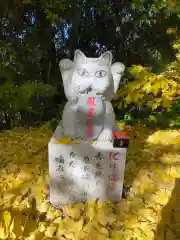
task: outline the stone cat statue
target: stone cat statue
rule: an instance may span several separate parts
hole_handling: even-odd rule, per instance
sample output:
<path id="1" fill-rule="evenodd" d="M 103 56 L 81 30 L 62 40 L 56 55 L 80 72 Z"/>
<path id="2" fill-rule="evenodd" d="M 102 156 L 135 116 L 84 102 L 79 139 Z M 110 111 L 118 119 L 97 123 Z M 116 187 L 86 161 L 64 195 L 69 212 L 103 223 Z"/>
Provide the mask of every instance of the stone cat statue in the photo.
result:
<path id="1" fill-rule="evenodd" d="M 77 138 L 80 137 L 85 140 L 96 140 L 103 141 L 105 140 L 112 141 L 112 132 L 116 130 L 115 116 L 111 101 L 113 97 L 118 89 L 121 78 L 125 68 L 124 64 L 119 62 L 112 64 L 112 56 L 111 52 L 106 52 L 98 58 L 87 58 L 80 50 L 76 50 L 74 56 L 74 62 L 68 59 L 64 59 L 59 62 L 59 65 L 63 81 L 64 91 L 68 101 L 65 106 L 63 111 L 62 120 L 63 130 L 64 136 L 69 136 L 73 138 Z M 91 135 L 87 136 L 85 133 L 88 127 L 91 128 Z M 94 104 L 88 103 L 91 99 Z M 91 122 L 89 118 L 91 114 Z"/>

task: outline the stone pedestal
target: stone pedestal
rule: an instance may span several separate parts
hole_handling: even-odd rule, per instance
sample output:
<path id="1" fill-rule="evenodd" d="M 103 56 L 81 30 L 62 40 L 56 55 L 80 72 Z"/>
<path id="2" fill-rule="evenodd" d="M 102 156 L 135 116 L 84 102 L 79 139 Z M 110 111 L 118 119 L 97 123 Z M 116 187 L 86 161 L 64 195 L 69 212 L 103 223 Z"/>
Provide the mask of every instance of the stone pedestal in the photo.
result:
<path id="1" fill-rule="evenodd" d="M 50 203 L 54 205 L 59 205 L 75 203 L 90 200 L 97 200 L 95 199 L 104 200 L 119 201 L 122 197 L 124 175 L 126 156 L 127 147 L 120 147 L 107 141 L 102 142 L 94 141 L 96 142 L 73 141 L 67 138 L 63 141 L 62 128 L 60 124 L 58 125 L 48 145 L 49 163 L 50 185 Z"/>

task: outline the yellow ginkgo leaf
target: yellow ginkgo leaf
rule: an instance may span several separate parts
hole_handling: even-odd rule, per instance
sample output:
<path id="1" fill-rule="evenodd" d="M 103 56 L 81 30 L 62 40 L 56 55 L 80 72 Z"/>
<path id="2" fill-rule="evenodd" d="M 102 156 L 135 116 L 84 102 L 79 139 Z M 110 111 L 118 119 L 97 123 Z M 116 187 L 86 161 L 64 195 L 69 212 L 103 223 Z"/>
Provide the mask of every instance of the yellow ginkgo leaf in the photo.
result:
<path id="1" fill-rule="evenodd" d="M 105 226 L 107 223 L 111 224 L 116 221 L 117 221 L 116 215 L 114 214 L 110 211 L 106 210 L 107 211 L 99 211 L 97 217 L 97 218 L 101 225 Z"/>
<path id="2" fill-rule="evenodd" d="M 137 215 L 133 214 L 129 214 L 128 216 L 124 221 L 124 225 L 126 229 L 133 227 L 138 227 L 139 225 L 138 219 Z"/>
<path id="3" fill-rule="evenodd" d="M 132 102 L 133 100 L 131 95 L 127 95 L 125 99 L 126 103 L 128 104 Z"/>
<path id="4" fill-rule="evenodd" d="M 37 206 L 37 209 L 41 212 L 47 212 L 49 207 L 49 202 L 47 201 L 43 201 L 42 203 Z"/>
<path id="5" fill-rule="evenodd" d="M 12 187 L 15 188 L 19 186 L 24 183 L 24 180 L 20 179 L 21 178 L 17 178 L 15 179 L 14 179 Z"/>
<path id="6" fill-rule="evenodd" d="M 30 207 L 30 204 L 28 196 L 27 198 L 26 198 L 22 201 L 21 202 L 19 206 L 18 207 L 19 210 L 22 210 Z"/>
<path id="7" fill-rule="evenodd" d="M 155 195 L 157 196 L 153 199 L 157 202 L 156 203 L 163 205 L 167 204 L 168 200 L 169 200 L 169 196 L 165 194 L 158 194 L 160 195 Z"/>
<path id="8" fill-rule="evenodd" d="M 9 230 L 10 233 L 12 233 L 14 228 L 14 219 L 16 218 L 13 218 L 10 225 Z"/>
<path id="9" fill-rule="evenodd" d="M 76 238 L 79 240 L 86 240 L 84 239 L 88 240 L 91 240 L 91 235 L 90 235 L 86 232 L 84 231 L 82 231 L 76 234 Z"/>
<path id="10" fill-rule="evenodd" d="M 1 220 L 0 225 L 0 239 L 7 239 L 7 236 L 5 230 L 5 226 Z"/>
<path id="11" fill-rule="evenodd" d="M 69 230 L 71 232 L 76 233 L 80 231 L 82 229 L 83 225 L 83 219 L 79 220 L 80 221 L 75 221 L 70 218 L 66 218 L 63 220 L 61 220 L 60 227 L 65 230 Z"/>
<path id="12" fill-rule="evenodd" d="M 75 233 L 70 231 L 71 230 L 60 228 L 59 228 L 57 232 L 58 239 L 60 237 L 61 239 L 64 235 L 65 236 L 65 240 L 66 239 L 76 240 L 75 235 Z"/>
<path id="13" fill-rule="evenodd" d="M 88 209 L 87 214 L 86 214 L 89 219 L 92 220 L 94 219 L 96 214 L 96 210 L 92 207 L 89 206 Z"/>
<path id="14" fill-rule="evenodd" d="M 89 221 L 83 228 L 83 232 L 84 232 L 90 236 L 91 236 L 91 237 L 96 235 L 97 236 L 103 236 L 105 240 L 109 235 L 109 233 L 107 229 L 100 224 L 99 225 L 98 219 L 94 219 L 93 221 Z"/>
<path id="15" fill-rule="evenodd" d="M 131 240 L 133 235 L 133 229 L 125 229 L 124 232 L 123 231 L 121 237 L 122 235 L 122 239 Z"/>
<path id="16" fill-rule="evenodd" d="M 46 231 L 45 235 L 47 236 L 45 237 L 53 237 L 54 234 L 57 228 L 55 227 L 57 226 L 49 226 Z"/>
<path id="17" fill-rule="evenodd" d="M 97 206 L 95 201 L 94 200 L 90 200 L 89 202 L 88 200 L 87 209 L 87 214 L 86 212 L 87 217 L 91 220 L 95 217 L 96 213 L 96 208 Z"/>
<path id="18" fill-rule="evenodd" d="M 110 231 L 112 239 L 116 239 L 116 237 L 119 237 L 121 239 L 120 237 L 122 237 L 124 233 L 124 231 L 120 230 L 112 230 Z"/>
<path id="19" fill-rule="evenodd" d="M 16 238 L 21 237 L 23 234 L 23 224 L 25 219 L 22 218 L 24 217 L 19 214 L 16 214 L 16 216 L 14 222 L 13 233 L 15 234 Z"/>
<path id="20" fill-rule="evenodd" d="M 49 239 L 50 240 L 66 240 L 66 238 L 62 237 L 55 237 L 55 236 Z"/>
<path id="21" fill-rule="evenodd" d="M 45 234 L 44 232 L 40 232 L 36 231 L 32 233 L 31 233 L 29 237 L 26 238 L 26 240 L 41 240 L 44 239 L 42 240 L 46 239 Z M 53 239 L 51 238 L 49 238 L 49 239 Z M 48 240 L 48 236 L 47 238 Z"/>
<path id="22" fill-rule="evenodd" d="M 100 240 L 108 240 L 110 238 L 103 236 L 105 235 L 97 234 L 95 239 Z"/>
<path id="23" fill-rule="evenodd" d="M 43 223 L 39 223 L 38 232 L 45 232 L 48 225 L 48 223 L 46 222 L 41 222 Z"/>
<path id="24" fill-rule="evenodd" d="M 15 199 L 13 203 L 12 202 L 12 207 L 15 208 L 19 207 L 20 205 L 20 201 L 21 203 L 22 196 L 15 196 Z"/>
<path id="25" fill-rule="evenodd" d="M 105 237 L 105 236 L 108 237 L 109 235 L 109 233 L 107 229 L 108 228 L 102 227 L 99 225 L 97 227 L 99 226 L 99 228 L 97 229 L 99 233 Z"/>
<path id="26" fill-rule="evenodd" d="M 65 138 L 57 139 L 59 140 L 53 139 L 53 143 L 58 144 L 70 144 L 72 142 L 72 138 L 70 137 L 63 137 Z"/>
<path id="27" fill-rule="evenodd" d="M 28 237 L 31 233 L 35 231 L 38 225 L 36 220 L 33 220 L 33 216 L 32 216 L 28 218 L 27 219 L 27 220 L 24 226 L 22 227 L 24 228 L 23 231 L 23 236 Z"/>
<path id="28" fill-rule="evenodd" d="M 61 215 L 61 211 L 60 210 L 56 210 L 55 208 L 50 205 L 49 206 L 49 207 L 47 211 L 46 216 L 48 219 L 52 219 L 57 217 Z"/>
<path id="29" fill-rule="evenodd" d="M 71 210 L 69 207 L 66 211 L 66 208 L 65 211 L 68 215 L 69 216 L 75 219 L 79 219 L 81 215 L 81 209 L 79 209 L 75 207 L 73 208 L 72 206 Z"/>
<path id="30" fill-rule="evenodd" d="M 10 238 L 12 239 L 16 239 L 16 235 L 12 232 L 10 234 Z"/>
<path id="31" fill-rule="evenodd" d="M 134 237 L 139 240 L 144 240 L 145 238 L 145 236 L 140 228 L 133 228 L 133 237 Z"/>
<path id="32" fill-rule="evenodd" d="M 6 229 L 8 229 L 10 225 L 11 221 L 11 215 L 9 211 L 5 211 L 3 214 L 3 217 Z"/>
<path id="33" fill-rule="evenodd" d="M 5 191 L 3 195 L 3 199 L 8 205 L 8 203 L 11 204 L 12 202 L 16 197 L 13 193 L 6 192 Z"/>

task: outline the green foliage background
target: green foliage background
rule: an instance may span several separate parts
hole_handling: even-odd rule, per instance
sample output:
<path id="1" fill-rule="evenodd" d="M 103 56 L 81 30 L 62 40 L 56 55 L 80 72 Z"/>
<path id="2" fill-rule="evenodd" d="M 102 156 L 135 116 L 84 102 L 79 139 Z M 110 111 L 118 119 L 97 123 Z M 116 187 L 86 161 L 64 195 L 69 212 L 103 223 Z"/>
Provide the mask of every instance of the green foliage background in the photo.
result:
<path id="1" fill-rule="evenodd" d="M 66 100 L 64 95 L 61 76 L 58 65 L 59 60 L 65 57 L 72 58 L 76 48 L 82 49 L 88 56 L 96 57 L 106 50 L 111 50 L 114 56 L 114 61 L 122 61 L 127 67 L 120 89 L 115 97 L 114 104 L 119 119 L 132 124 L 140 120 L 146 124 L 153 123 L 158 123 L 171 126 L 180 126 L 180 94 L 179 90 L 180 80 L 180 36 L 179 32 L 180 18 L 180 2 L 171 0 L 159 1 L 154 0 L 148 1 L 131 0 L 127 1 L 102 1 L 87 0 L 83 1 L 41 0 L 8 0 L 0 2 L 0 129 L 10 128 L 19 125 L 29 125 L 55 118 L 60 119 L 62 108 Z"/>

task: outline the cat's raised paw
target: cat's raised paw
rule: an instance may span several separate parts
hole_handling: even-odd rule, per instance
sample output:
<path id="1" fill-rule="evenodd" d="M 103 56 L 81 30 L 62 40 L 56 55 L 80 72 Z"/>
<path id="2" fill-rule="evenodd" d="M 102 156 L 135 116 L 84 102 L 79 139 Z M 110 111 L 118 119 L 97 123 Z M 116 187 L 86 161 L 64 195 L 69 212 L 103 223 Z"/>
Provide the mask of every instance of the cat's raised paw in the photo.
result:
<path id="1" fill-rule="evenodd" d="M 73 66 L 73 62 L 71 60 L 67 59 L 64 59 L 59 62 L 59 66 L 61 70 L 61 71 L 65 71 L 71 69 Z"/>

